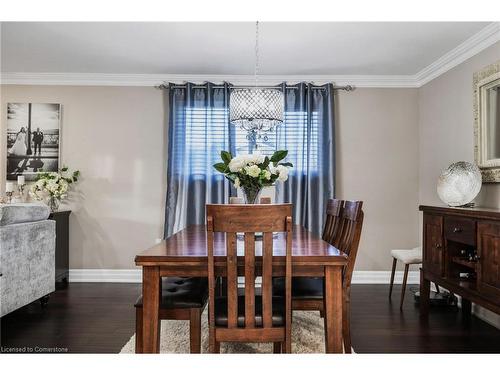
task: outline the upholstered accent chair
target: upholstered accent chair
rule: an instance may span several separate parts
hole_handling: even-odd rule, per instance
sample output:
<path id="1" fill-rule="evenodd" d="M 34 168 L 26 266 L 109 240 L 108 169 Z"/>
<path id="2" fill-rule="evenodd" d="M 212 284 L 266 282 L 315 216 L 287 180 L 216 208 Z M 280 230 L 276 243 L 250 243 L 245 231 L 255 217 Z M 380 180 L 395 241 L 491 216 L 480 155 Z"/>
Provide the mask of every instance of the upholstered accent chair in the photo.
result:
<path id="1" fill-rule="evenodd" d="M 3 316 L 19 308 L 48 295 L 55 290 L 55 222 L 47 219 L 50 213 L 49 209 L 46 205 L 38 204 L 0 204 L 0 316 Z"/>

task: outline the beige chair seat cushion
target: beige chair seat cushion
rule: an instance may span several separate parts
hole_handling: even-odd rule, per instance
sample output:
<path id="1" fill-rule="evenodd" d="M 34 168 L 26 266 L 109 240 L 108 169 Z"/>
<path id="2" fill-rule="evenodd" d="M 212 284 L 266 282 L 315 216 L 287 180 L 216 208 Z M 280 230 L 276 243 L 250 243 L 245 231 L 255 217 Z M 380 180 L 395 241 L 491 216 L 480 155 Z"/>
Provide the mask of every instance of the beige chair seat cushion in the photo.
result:
<path id="1" fill-rule="evenodd" d="M 391 250 L 391 256 L 405 264 L 417 264 L 422 263 L 422 251 L 421 247 L 417 247 L 410 250 L 406 249 L 399 249 Z"/>

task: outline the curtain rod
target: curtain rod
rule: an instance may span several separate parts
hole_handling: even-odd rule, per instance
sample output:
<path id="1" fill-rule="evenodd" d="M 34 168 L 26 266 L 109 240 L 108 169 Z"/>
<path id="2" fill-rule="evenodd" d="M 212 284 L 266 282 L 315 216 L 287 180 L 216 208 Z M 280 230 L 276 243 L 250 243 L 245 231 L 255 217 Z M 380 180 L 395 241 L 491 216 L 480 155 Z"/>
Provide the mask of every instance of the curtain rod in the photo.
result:
<path id="1" fill-rule="evenodd" d="M 171 85 L 167 83 L 162 83 L 162 84 L 154 86 L 155 88 L 159 89 L 180 88 L 184 88 L 184 85 Z M 356 88 L 351 85 L 347 85 L 343 86 L 333 86 L 334 90 L 352 91 Z M 256 86 L 246 85 L 240 86 L 231 86 L 230 88 L 244 89 L 247 88 L 255 88 Z M 257 86 L 258 88 L 270 88 L 279 89 L 279 86 Z M 193 88 L 206 88 L 206 86 L 202 85 L 194 85 Z M 213 88 L 224 88 L 225 86 L 218 85 L 214 85 Z M 312 89 L 325 89 L 322 87 L 312 87 Z M 288 88 L 297 89 L 296 87 L 286 87 Z"/>

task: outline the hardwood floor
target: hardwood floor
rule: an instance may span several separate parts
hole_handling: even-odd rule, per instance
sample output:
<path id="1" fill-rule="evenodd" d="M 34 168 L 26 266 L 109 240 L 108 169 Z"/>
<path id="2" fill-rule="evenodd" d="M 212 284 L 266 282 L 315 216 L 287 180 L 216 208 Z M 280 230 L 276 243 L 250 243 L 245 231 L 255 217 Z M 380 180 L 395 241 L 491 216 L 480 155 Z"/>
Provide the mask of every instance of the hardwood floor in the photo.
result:
<path id="1" fill-rule="evenodd" d="M 12 347 L 29 348 L 34 352 L 43 348 L 57 348 L 74 353 L 118 353 L 134 332 L 134 321 L 135 317 L 133 304 L 140 291 L 140 284 L 84 283 L 74 283 L 66 289 L 56 291 L 51 297 L 48 305 L 43 310 L 39 303 L 34 303 L 6 316 L 1 319 L 1 340 L 0 345 L 3 352 Z M 394 287 L 392 304 L 388 299 L 388 285 L 364 285 L 354 284 L 352 288 L 352 342 L 356 353 L 500 353 L 500 330 L 474 317 L 467 324 L 462 322 L 460 311 L 456 311 L 451 308 L 432 308 L 427 325 L 419 320 L 418 307 L 414 305 L 412 293 L 408 290 L 403 313 L 399 309 L 399 284 Z"/>

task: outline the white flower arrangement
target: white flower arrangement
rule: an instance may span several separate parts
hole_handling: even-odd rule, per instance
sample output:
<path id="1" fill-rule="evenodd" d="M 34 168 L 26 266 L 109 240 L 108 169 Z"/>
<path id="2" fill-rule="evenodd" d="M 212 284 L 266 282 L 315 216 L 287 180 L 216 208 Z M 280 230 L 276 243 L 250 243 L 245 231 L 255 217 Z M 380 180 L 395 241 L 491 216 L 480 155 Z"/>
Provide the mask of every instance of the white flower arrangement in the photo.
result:
<path id="1" fill-rule="evenodd" d="M 270 186 L 277 180 L 284 182 L 288 179 L 289 167 L 293 167 L 292 163 L 285 162 L 281 162 L 288 154 L 288 150 L 278 150 L 270 157 L 260 154 L 239 155 L 234 157 L 228 152 L 222 150 L 221 155 L 223 162 L 214 164 L 214 168 L 225 175 L 233 184 L 235 188 L 242 188 L 246 190 L 260 191 L 265 186 Z"/>
<path id="2" fill-rule="evenodd" d="M 47 196 L 54 199 L 61 200 L 67 197 L 67 194 L 70 184 L 77 182 L 80 175 L 80 171 L 75 171 L 70 173 L 68 167 L 64 167 L 57 172 L 42 172 L 38 173 L 38 179 L 31 187 L 29 192 L 32 197 L 37 200 L 44 200 Z"/>

